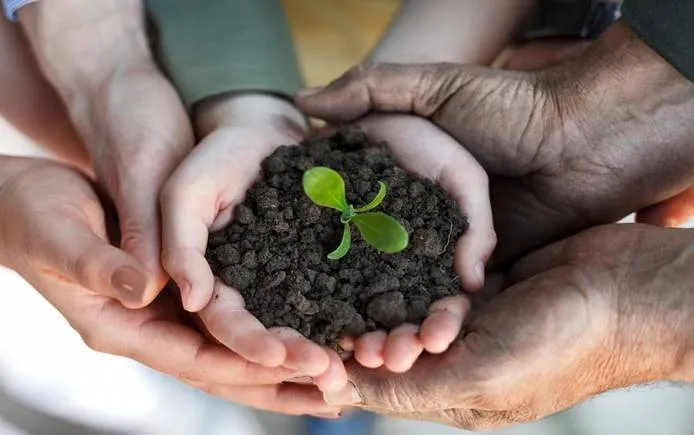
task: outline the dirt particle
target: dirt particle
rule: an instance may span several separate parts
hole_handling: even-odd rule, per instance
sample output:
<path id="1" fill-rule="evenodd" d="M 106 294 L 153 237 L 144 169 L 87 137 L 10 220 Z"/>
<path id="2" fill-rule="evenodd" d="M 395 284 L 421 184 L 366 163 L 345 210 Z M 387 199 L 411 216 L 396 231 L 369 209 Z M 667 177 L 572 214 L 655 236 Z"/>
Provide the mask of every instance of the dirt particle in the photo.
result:
<path id="1" fill-rule="evenodd" d="M 386 328 L 391 329 L 404 323 L 407 318 L 407 306 L 403 294 L 399 292 L 389 292 L 378 296 L 369 303 L 366 310 L 368 316 Z"/>
<path id="2" fill-rule="evenodd" d="M 460 215 L 458 205 L 431 181 L 409 174 L 398 168 L 385 147 L 371 143 L 358 129 L 346 129 L 333 137 L 307 141 L 301 146 L 279 147 L 263 164 L 264 179 L 259 180 L 247 193 L 246 199 L 235 207 L 233 222 L 227 227 L 209 235 L 206 257 L 214 274 L 226 284 L 239 290 L 245 300 L 247 309 L 267 327 L 286 326 L 293 328 L 315 341 L 336 348 L 338 340 L 345 335 L 359 335 L 378 328 L 391 329 L 406 321 L 418 323 L 426 316 L 429 305 L 440 298 L 460 293 L 460 283 L 452 269 L 454 243 L 467 229 L 467 220 Z M 349 201 L 358 206 L 370 201 L 378 190 L 378 180 L 387 183 L 388 194 L 378 209 L 398 219 L 410 232 L 411 246 L 401 253 L 393 255 L 380 253 L 364 242 L 357 231 L 353 231 L 352 247 L 347 256 L 336 262 L 325 257 L 339 244 L 343 229 L 337 211 L 316 206 L 305 195 L 302 188 L 302 177 L 305 170 L 318 165 L 330 167 L 343 175 Z"/>

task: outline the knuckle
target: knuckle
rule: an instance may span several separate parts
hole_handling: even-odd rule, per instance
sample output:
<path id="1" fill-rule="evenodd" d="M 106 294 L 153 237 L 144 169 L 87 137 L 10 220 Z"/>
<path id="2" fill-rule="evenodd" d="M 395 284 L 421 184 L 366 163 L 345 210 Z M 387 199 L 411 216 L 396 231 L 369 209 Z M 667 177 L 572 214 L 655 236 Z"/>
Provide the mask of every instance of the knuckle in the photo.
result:
<path id="1" fill-rule="evenodd" d="M 113 354 L 114 346 L 111 340 L 108 339 L 106 335 L 97 330 L 90 329 L 81 333 L 82 340 L 86 345 L 88 347 L 96 352 Z"/>
<path id="2" fill-rule="evenodd" d="M 462 86 L 464 82 L 464 76 L 454 65 L 446 63 L 440 63 L 423 68 L 423 71 L 414 87 L 414 99 L 413 104 L 415 108 L 415 112 L 425 116 L 431 116 L 441 108 Z"/>

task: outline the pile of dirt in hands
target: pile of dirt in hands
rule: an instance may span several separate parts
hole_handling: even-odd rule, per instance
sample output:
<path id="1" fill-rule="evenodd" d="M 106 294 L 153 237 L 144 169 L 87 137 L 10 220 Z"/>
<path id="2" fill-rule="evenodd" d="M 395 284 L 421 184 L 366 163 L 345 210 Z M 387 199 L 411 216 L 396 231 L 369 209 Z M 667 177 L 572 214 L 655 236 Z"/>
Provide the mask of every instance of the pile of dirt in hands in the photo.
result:
<path id="1" fill-rule="evenodd" d="M 405 322 L 421 323 L 431 303 L 441 298 L 461 292 L 459 281 L 452 268 L 455 242 L 468 228 L 467 218 L 461 216 L 456 203 L 435 184 L 399 169 L 385 147 L 373 145 L 358 129 L 345 129 L 331 138 L 310 140 L 299 146 L 286 146 L 278 149 L 263 162 L 264 177 L 250 189 L 244 202 L 236 206 L 233 221 L 228 227 L 210 235 L 206 255 L 214 274 L 228 286 L 238 289 L 245 299 L 247 309 L 267 327 L 289 326 L 318 343 L 337 348 L 337 341 L 344 336 L 358 336 L 368 331 L 380 329 L 389 330 Z M 330 260 L 326 256 L 340 244 L 343 228 L 339 212 L 313 204 L 303 191 L 302 178 L 305 171 L 316 166 L 326 166 L 339 172 L 345 180 L 348 202 L 356 207 L 366 204 L 377 194 L 379 181 L 386 183 L 388 194 L 377 210 L 391 215 L 402 223 L 410 235 L 410 244 L 402 253 L 382 254 L 362 240 L 356 229 L 352 228 L 352 246 L 348 254 L 340 260 Z"/>

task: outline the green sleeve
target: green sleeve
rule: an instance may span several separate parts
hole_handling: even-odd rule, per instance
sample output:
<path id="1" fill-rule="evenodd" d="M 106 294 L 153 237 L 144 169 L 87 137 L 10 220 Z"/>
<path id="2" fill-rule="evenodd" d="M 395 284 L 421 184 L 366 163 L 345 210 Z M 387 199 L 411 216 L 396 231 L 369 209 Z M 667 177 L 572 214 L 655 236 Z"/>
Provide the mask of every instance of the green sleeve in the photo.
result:
<path id="1" fill-rule="evenodd" d="M 152 30 L 153 46 L 159 61 L 176 87 L 188 107 L 205 98 L 231 91 L 253 91 L 266 92 L 289 97 L 302 88 L 302 80 L 298 67 L 290 31 L 280 0 L 147 0 L 147 9 Z"/>
<path id="2" fill-rule="evenodd" d="M 625 0 L 622 11 L 624 18 L 629 25 L 643 40 L 689 79 L 694 81 L 694 0 Z"/>

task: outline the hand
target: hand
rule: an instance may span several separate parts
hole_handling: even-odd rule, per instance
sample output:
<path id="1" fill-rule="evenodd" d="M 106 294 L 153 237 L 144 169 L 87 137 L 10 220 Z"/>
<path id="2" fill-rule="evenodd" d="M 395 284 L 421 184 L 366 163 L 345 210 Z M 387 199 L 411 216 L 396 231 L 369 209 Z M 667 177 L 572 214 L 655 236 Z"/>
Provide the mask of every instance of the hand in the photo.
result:
<path id="1" fill-rule="evenodd" d="M 183 305 L 188 311 L 199 312 L 202 322 L 213 337 L 248 361 L 270 367 L 289 367 L 312 379 L 315 384 L 326 390 L 342 388 L 346 382 L 346 374 L 342 362 L 335 352 L 321 347 L 288 328 L 272 328 L 269 332 L 252 314 L 245 310 L 242 295 L 215 279 L 204 255 L 209 232 L 225 227 L 230 223 L 235 205 L 240 202 L 259 175 L 261 162 L 279 146 L 298 143 L 303 139 L 306 129 L 304 118 L 291 103 L 276 97 L 259 94 L 239 94 L 218 97 L 204 102 L 196 108 L 195 123 L 198 135 L 202 141 L 170 178 L 161 194 L 163 222 L 163 265 L 180 288 Z"/>
<path id="2" fill-rule="evenodd" d="M 298 97 L 296 102 L 309 114 L 337 122 L 356 120 L 371 110 L 394 112 L 412 112 L 429 118 L 465 146 L 489 173 L 495 229 L 500 241 L 494 257 L 498 263 L 511 261 L 523 253 L 593 225 L 614 221 L 636 210 L 658 203 L 682 192 L 694 184 L 694 149 L 691 145 L 694 129 L 694 86 L 622 24 L 615 24 L 594 44 L 576 59 L 553 69 L 525 73 L 448 64 L 418 66 L 385 64 L 356 68 L 326 88 L 308 91 Z"/>
<path id="3" fill-rule="evenodd" d="M 376 142 L 386 142 L 390 151 L 403 169 L 435 181 L 455 199 L 460 207 L 461 214 L 468 216 L 470 228 L 456 243 L 454 267 L 461 281 L 462 290 L 473 291 L 481 289 L 484 283 L 484 265 L 491 254 L 496 242 L 490 207 L 487 176 L 475 159 L 461 147 L 450 136 L 428 121 L 412 115 L 372 115 L 358 122 L 359 126 Z M 409 370 L 424 350 L 430 353 L 443 353 L 459 334 L 463 319 L 469 308 L 469 301 L 462 295 L 445 298 L 434 303 L 430 308 L 430 315 L 419 328 L 415 325 L 405 324 L 387 334 L 383 331 L 370 332 L 356 339 L 354 345 L 354 358 L 365 367 L 376 368 L 383 366 L 394 372 L 404 372 Z"/>
<path id="4" fill-rule="evenodd" d="M 85 178 L 61 165 L 44 160 L 0 157 L 0 263 L 17 271 L 60 311 L 91 348 L 102 352 L 128 357 L 214 395 L 246 405 L 284 413 L 337 415 L 337 408 L 325 404 L 316 387 L 282 384 L 286 380 L 300 375 L 297 371 L 279 368 L 269 369 L 246 361 L 224 347 L 208 341 L 195 330 L 187 326 L 179 302 L 165 292 L 145 309 L 128 309 L 112 298 L 126 299 L 150 289 L 156 285 L 143 265 L 130 255 L 108 243 L 102 207 L 91 185 Z M 210 329 L 220 329 L 229 322 L 218 307 L 209 307 L 205 313 Z"/>
<path id="5" fill-rule="evenodd" d="M 329 403 L 336 405 L 355 404 L 375 412 L 401 417 L 433 420 L 473 430 L 479 430 L 538 419 L 567 408 L 606 390 L 659 380 L 691 381 L 694 377 L 691 334 L 694 299 L 692 288 L 694 257 L 694 230 L 668 230 L 640 225 L 611 225 L 590 230 L 529 255 L 514 266 L 508 278 L 510 287 L 485 306 L 470 313 L 464 338 L 445 354 L 421 358 L 409 373 L 395 376 L 383 371 L 365 370 L 356 365 L 348 366 L 350 378 L 356 387 L 325 396 Z"/>
<path id="6" fill-rule="evenodd" d="M 694 188 L 691 188 L 661 203 L 660 203 L 639 211 L 636 218 L 638 222 L 667 227 L 675 227 L 683 225 L 694 216 Z"/>
<path id="7" fill-rule="evenodd" d="M 148 293 L 127 301 L 129 308 L 142 307 L 153 300 L 168 278 L 160 265 L 160 234 L 157 200 L 161 187 L 174 169 L 193 146 L 193 137 L 186 113 L 175 91 L 154 64 L 148 47 L 141 2 L 136 0 L 111 0 L 96 2 L 85 0 L 57 0 L 29 5 L 19 10 L 19 17 L 43 72 L 63 99 L 72 120 L 90 153 L 98 180 L 115 202 L 121 227 L 123 249 L 142 262 L 158 284 L 147 289 Z"/>

